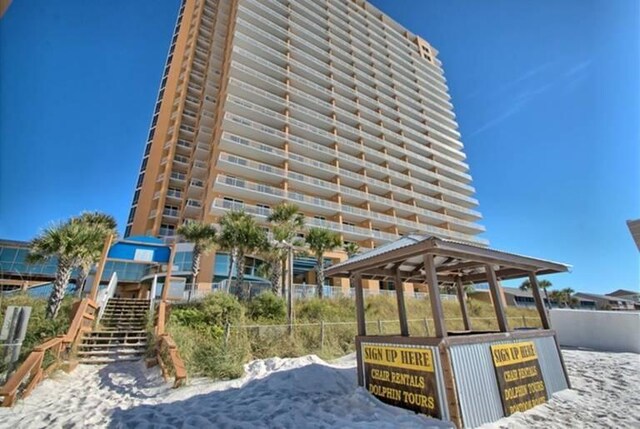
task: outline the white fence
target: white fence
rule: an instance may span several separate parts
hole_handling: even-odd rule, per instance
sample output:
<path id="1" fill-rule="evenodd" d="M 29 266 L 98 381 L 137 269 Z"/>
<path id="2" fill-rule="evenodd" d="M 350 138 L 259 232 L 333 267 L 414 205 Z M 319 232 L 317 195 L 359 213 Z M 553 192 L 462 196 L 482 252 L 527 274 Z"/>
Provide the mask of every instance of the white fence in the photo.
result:
<path id="1" fill-rule="evenodd" d="M 557 333 L 560 345 L 566 346 L 592 348 L 598 350 L 618 352 L 631 352 L 640 353 L 640 312 L 630 311 L 601 311 L 566 309 L 551 309 L 550 315 L 552 327 Z"/>
<path id="2" fill-rule="evenodd" d="M 185 290 L 183 300 L 194 300 L 201 299 L 214 292 L 227 290 L 227 281 L 211 284 L 211 289 L 203 290 Z M 354 288 L 344 289 L 342 287 L 330 286 L 323 286 L 323 298 L 339 298 L 343 297 L 355 299 L 355 292 Z M 308 284 L 294 284 L 294 297 L 296 300 L 303 299 L 308 299 L 317 296 L 317 289 L 316 285 Z M 244 282 L 245 286 L 248 289 L 250 296 L 256 296 L 265 291 L 271 290 L 271 284 L 264 282 Z M 395 297 L 395 290 L 373 290 L 363 289 L 364 297 L 371 296 L 385 295 Z M 405 298 L 424 299 L 428 298 L 428 294 L 423 292 L 405 292 Z M 457 300 L 457 295 L 440 294 L 441 300 Z M 229 287 L 230 293 L 237 293 L 238 287 L 234 281 Z"/>
<path id="3" fill-rule="evenodd" d="M 270 336 L 279 338 L 288 332 L 292 335 L 297 335 L 303 332 L 314 334 L 318 346 L 321 350 L 325 344 L 325 336 L 329 336 L 333 333 L 347 329 L 352 330 L 354 337 L 357 326 L 357 321 L 337 322 L 322 321 L 287 324 L 261 324 L 239 325 L 226 325 L 225 330 L 225 339 L 232 333 L 238 333 L 243 331 L 247 334 L 259 337 Z M 400 331 L 398 319 L 388 320 L 369 320 L 365 321 L 367 335 L 399 335 Z M 411 335 L 424 335 L 429 336 L 435 334 L 433 323 L 430 318 L 408 320 Z M 540 317 L 535 317 L 516 316 L 508 317 L 509 325 L 515 329 L 530 329 L 540 327 Z M 481 321 L 493 323 L 497 321 L 494 317 L 470 317 L 472 326 Z M 449 327 L 462 326 L 462 318 L 445 318 L 445 324 Z"/>

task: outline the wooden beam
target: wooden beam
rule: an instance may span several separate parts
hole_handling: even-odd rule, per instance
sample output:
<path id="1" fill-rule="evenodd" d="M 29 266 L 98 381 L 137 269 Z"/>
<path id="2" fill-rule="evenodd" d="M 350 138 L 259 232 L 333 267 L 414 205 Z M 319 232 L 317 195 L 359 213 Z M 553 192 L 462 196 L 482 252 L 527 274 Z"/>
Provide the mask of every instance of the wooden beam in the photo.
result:
<path id="1" fill-rule="evenodd" d="M 540 268 L 539 266 L 525 264 L 516 259 L 506 257 L 503 259 L 497 255 L 481 253 L 476 254 L 472 253 L 445 249 L 436 249 L 429 251 L 434 254 L 441 256 L 452 256 L 458 259 L 471 262 L 471 261 L 483 264 L 490 264 L 504 267 L 517 268 L 528 271 L 534 270 Z"/>
<path id="2" fill-rule="evenodd" d="M 464 287 L 462 281 L 459 276 L 456 281 L 456 289 L 461 311 L 464 327 L 465 330 L 470 331 L 471 327 L 470 320 L 468 314 L 466 302 L 466 294 L 464 291 Z"/>
<path id="3" fill-rule="evenodd" d="M 462 262 L 457 264 L 446 266 L 440 265 L 437 270 L 439 272 L 452 272 L 450 271 L 457 272 L 463 269 L 471 268 L 483 265 L 483 262 L 473 261 Z"/>
<path id="4" fill-rule="evenodd" d="M 541 295 L 539 286 L 536 275 L 533 271 L 529 275 L 529 279 L 533 296 L 535 301 L 536 307 L 538 311 L 543 329 L 550 329 L 550 323 L 548 318 L 544 301 Z"/>
<path id="5" fill-rule="evenodd" d="M 526 270 L 510 268 L 505 268 L 495 271 L 495 273 L 497 278 L 503 280 L 528 277 L 528 275 L 531 270 Z M 463 274 L 462 279 L 463 283 L 471 283 L 486 282 L 486 273 L 476 273 L 478 274 L 464 275 Z M 539 274 L 546 274 L 555 273 L 555 271 L 544 270 L 536 272 Z"/>
<path id="6" fill-rule="evenodd" d="M 100 282 L 102 277 L 111 245 L 114 238 L 112 234 L 108 234 L 105 240 L 99 262 L 98 263 L 93 281 L 93 284 L 89 295 L 90 299 L 95 301 L 97 296 L 98 291 Z"/>
<path id="7" fill-rule="evenodd" d="M 485 265 L 486 277 L 489 284 L 489 287 L 498 324 L 499 328 L 501 332 L 508 332 L 509 330 L 506 316 L 503 301 L 500 292 L 500 287 L 497 280 L 496 275 L 492 266 L 490 265 Z"/>
<path id="8" fill-rule="evenodd" d="M 355 290 L 356 311 L 357 321 L 357 330 L 358 336 L 366 336 L 366 330 L 365 313 L 363 292 L 362 285 L 362 280 L 361 276 L 358 272 L 354 277 L 353 281 Z"/>
<path id="9" fill-rule="evenodd" d="M 387 269 L 376 269 L 374 270 L 368 270 L 361 272 L 362 278 L 372 278 L 370 279 L 381 277 L 391 277 L 395 279 L 396 275 L 396 271 L 391 270 Z M 416 277 L 422 277 L 419 272 L 414 272 L 415 270 L 410 271 L 400 271 L 402 279 L 406 281 L 409 279 Z M 456 277 L 450 276 L 438 275 L 438 280 L 441 282 L 454 282 Z"/>
<path id="10" fill-rule="evenodd" d="M 436 337 L 441 338 L 448 336 L 444 324 L 444 315 L 439 290 L 433 254 L 424 254 L 425 278 L 428 285 L 431 305 Z"/>
<path id="11" fill-rule="evenodd" d="M 176 243 L 172 243 L 170 250 L 170 257 L 165 275 L 165 279 L 164 283 L 161 297 L 161 301 L 166 301 L 171 282 L 172 269 L 174 261 L 176 250 Z"/>
<path id="12" fill-rule="evenodd" d="M 400 274 L 400 270 L 397 269 L 394 283 L 396 291 L 397 303 L 401 335 L 404 336 L 409 336 L 409 331 L 408 326 L 407 315 L 404 297 L 404 293 L 402 281 Z"/>

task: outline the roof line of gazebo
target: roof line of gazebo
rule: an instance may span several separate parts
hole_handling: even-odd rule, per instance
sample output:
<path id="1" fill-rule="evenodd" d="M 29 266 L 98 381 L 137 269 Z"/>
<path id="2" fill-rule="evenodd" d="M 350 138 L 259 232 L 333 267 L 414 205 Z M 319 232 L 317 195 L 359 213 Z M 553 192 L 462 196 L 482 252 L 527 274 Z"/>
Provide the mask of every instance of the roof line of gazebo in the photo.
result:
<path id="1" fill-rule="evenodd" d="M 326 275 L 330 277 L 348 277 L 357 272 L 363 278 L 369 279 L 395 277 L 399 271 L 401 279 L 408 282 L 412 279 L 423 278 L 424 267 L 423 263 L 406 268 L 406 260 L 427 254 L 444 257 L 456 262 L 452 264 L 439 264 L 436 268 L 438 280 L 444 282 L 480 282 L 486 280 L 486 272 L 477 270 L 489 265 L 494 267 L 496 276 L 501 279 L 508 279 L 526 277 L 532 272 L 539 275 L 569 271 L 570 266 L 560 263 L 501 251 L 435 237 L 407 236 L 395 242 L 370 251 L 353 258 L 327 268 Z M 390 268 L 380 268 L 390 264 L 395 264 Z"/>

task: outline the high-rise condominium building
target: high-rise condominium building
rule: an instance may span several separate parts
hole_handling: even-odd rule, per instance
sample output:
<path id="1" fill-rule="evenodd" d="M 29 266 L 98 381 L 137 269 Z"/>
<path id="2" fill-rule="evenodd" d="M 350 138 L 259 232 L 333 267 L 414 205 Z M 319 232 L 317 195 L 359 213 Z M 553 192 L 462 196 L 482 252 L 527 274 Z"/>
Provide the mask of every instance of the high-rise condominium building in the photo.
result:
<path id="1" fill-rule="evenodd" d="M 485 229 L 476 223 L 480 216 L 443 72 L 436 50 L 426 41 L 402 27 L 369 3 L 358 0 L 184 0 L 180 8 L 128 221 L 126 235 L 143 234 L 171 237 L 181 223 L 192 218 L 214 222 L 228 210 L 242 208 L 264 222 L 271 208 L 280 201 L 295 203 L 306 215 L 306 225 L 326 228 L 342 233 L 343 239 L 369 249 L 413 231 L 483 245 L 488 243 L 477 235 Z"/>

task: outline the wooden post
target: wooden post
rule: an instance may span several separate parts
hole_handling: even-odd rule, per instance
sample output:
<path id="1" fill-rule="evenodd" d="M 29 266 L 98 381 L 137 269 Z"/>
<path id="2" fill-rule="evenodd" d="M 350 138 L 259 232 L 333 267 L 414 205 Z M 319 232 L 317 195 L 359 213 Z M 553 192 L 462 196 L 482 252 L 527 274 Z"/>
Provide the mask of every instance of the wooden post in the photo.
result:
<path id="1" fill-rule="evenodd" d="M 100 259 L 97 266 L 95 276 L 93 280 L 93 284 L 90 293 L 90 299 L 94 301 L 96 300 L 100 282 L 103 274 L 109 250 L 111 246 L 113 239 L 113 235 L 109 234 L 105 240 Z"/>
<path id="2" fill-rule="evenodd" d="M 383 330 L 382 326 L 382 322 L 379 318 L 377 322 L 378 326 L 378 330 L 379 334 L 382 334 Z"/>
<path id="3" fill-rule="evenodd" d="M 430 254 L 424 254 L 424 265 L 426 281 L 428 285 L 433 318 L 434 322 L 435 334 L 436 338 L 442 338 L 448 336 L 444 324 L 444 317 L 441 300 L 439 292 L 436 270 L 434 260 L 434 255 Z"/>
<path id="4" fill-rule="evenodd" d="M 461 277 L 456 277 L 457 291 L 457 295 L 461 311 L 465 331 L 471 331 L 471 326 L 468 314 L 466 302 L 466 294 L 464 291 L 464 287 L 462 283 Z"/>
<path id="5" fill-rule="evenodd" d="M 400 270 L 398 267 L 395 274 L 395 284 L 397 303 L 399 320 L 400 324 L 400 331 L 402 336 L 409 336 L 409 332 L 408 325 L 406 307 L 404 297 L 404 293 Z"/>
<path id="6" fill-rule="evenodd" d="M 167 270 L 165 275 L 165 279 L 161 297 L 161 301 L 167 301 L 168 292 L 170 287 L 172 270 L 173 265 L 176 251 L 176 243 L 172 243 L 170 250 L 170 258 L 168 263 Z"/>
<path id="7" fill-rule="evenodd" d="M 492 266 L 487 264 L 485 267 L 488 282 L 495 312 L 498 323 L 499 328 L 501 332 L 508 332 L 509 330 L 503 302 L 500 292 L 498 282 L 496 277 L 495 272 Z"/>
<path id="8" fill-rule="evenodd" d="M 320 347 L 322 351 L 324 347 L 325 329 L 325 324 L 324 320 L 322 320 L 320 326 L 321 329 L 320 334 L 320 343 L 321 341 Z"/>
<path id="9" fill-rule="evenodd" d="M 531 272 L 529 275 L 530 284 L 532 292 L 535 302 L 541 321 L 543 329 L 550 329 L 550 324 L 544 303 L 541 295 L 540 290 L 535 273 Z"/>
<path id="10" fill-rule="evenodd" d="M 355 296 L 356 304 L 357 326 L 357 330 L 358 336 L 365 336 L 366 334 L 365 314 L 364 301 L 362 285 L 362 279 L 360 274 L 355 274 L 354 279 Z"/>
<path id="11" fill-rule="evenodd" d="M 430 332 L 428 318 L 425 317 L 424 320 L 425 329 L 426 333 L 426 336 L 429 336 L 430 334 Z"/>
<path id="12" fill-rule="evenodd" d="M 224 334 L 224 344 L 226 348 L 228 345 L 230 333 L 230 328 L 231 330 L 230 324 L 228 321 L 225 325 Z"/>
<path id="13" fill-rule="evenodd" d="M 293 270 L 293 251 L 292 247 L 288 247 L 287 252 L 287 264 L 288 268 L 287 279 L 288 288 L 287 303 L 287 310 L 289 326 L 289 334 L 292 338 L 293 334 L 294 314 L 294 307 L 293 303 L 294 297 Z"/>

